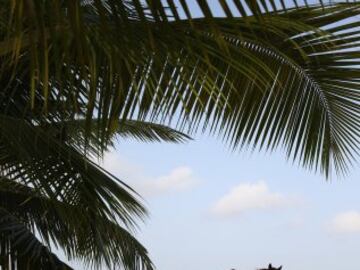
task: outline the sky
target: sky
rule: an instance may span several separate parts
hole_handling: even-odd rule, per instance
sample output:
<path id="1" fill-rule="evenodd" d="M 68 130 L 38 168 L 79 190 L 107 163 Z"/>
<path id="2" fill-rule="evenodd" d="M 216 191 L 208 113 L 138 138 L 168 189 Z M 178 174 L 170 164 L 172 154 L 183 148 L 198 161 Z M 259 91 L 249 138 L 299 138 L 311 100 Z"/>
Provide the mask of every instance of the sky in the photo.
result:
<path id="1" fill-rule="evenodd" d="M 115 150 L 106 155 L 103 164 L 105 168 L 133 187 L 143 196 L 150 215 L 137 234 L 137 238 L 146 246 L 158 270 L 229 270 L 233 268 L 240 270 L 252 270 L 267 266 L 270 262 L 275 266 L 283 265 L 283 270 L 325 269 L 330 270 L 360 270 L 359 250 L 360 246 L 360 170 L 358 165 L 354 166 L 349 175 L 341 178 L 334 176 L 326 181 L 324 176 L 306 170 L 286 160 L 285 154 L 280 150 L 272 153 L 241 151 L 232 151 L 219 139 L 205 135 L 198 135 L 194 140 L 184 144 L 146 143 L 130 140 L 119 140 Z M 80 264 L 73 263 L 75 269 L 83 269 Z M 196 16 L 198 11 L 194 5 L 192 8 Z"/>
<path id="2" fill-rule="evenodd" d="M 119 140 L 115 150 L 106 155 L 103 163 L 104 167 L 129 184 L 143 195 L 145 204 L 150 214 L 148 219 L 141 225 L 136 237 L 145 245 L 158 270 L 196 270 L 200 269 L 213 270 L 252 270 L 266 266 L 271 262 L 276 266 L 283 265 L 284 270 L 325 269 L 330 270 L 358 270 L 360 266 L 358 251 L 360 247 L 360 184 L 359 180 L 360 172 L 359 168 L 353 168 L 348 176 L 341 178 L 334 177 L 328 181 L 322 176 L 302 168 L 286 160 L 285 154 L 279 151 L 273 153 L 241 151 L 231 152 L 221 140 L 200 134 L 195 140 L 182 144 L 154 143 L 143 143 L 131 140 Z M 85 269 L 78 263 L 72 263 L 76 270 Z"/>
<path id="3" fill-rule="evenodd" d="M 108 154 L 104 161 L 105 168 L 124 180 L 141 193 L 150 212 L 150 216 L 137 236 L 148 249 L 158 270 L 195 270 L 202 269 L 213 270 L 246 269 L 251 270 L 265 266 L 271 261 L 274 265 L 283 265 L 285 270 L 321 269 L 334 270 L 343 269 L 352 270 L 359 269 L 358 251 L 360 247 L 360 196 L 359 169 L 354 168 L 348 176 L 341 178 L 334 177 L 327 181 L 323 176 L 310 172 L 287 161 L 285 155 L 280 151 L 273 153 L 251 153 L 247 151 L 231 152 L 221 140 L 203 135 L 185 144 L 149 144 L 126 140 L 121 140 L 114 151 Z"/>

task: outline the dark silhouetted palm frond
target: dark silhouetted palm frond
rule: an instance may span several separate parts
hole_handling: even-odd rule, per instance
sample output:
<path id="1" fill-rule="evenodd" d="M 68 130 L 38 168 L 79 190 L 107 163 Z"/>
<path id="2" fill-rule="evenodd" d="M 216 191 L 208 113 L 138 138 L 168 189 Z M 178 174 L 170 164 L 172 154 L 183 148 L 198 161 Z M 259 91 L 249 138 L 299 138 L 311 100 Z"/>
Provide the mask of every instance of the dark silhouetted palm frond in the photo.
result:
<path id="1" fill-rule="evenodd" d="M 134 137 L 141 140 L 161 140 L 177 142 L 188 138 L 184 133 L 193 134 L 199 130 L 220 134 L 234 149 L 248 146 L 271 150 L 280 147 L 284 148 L 288 157 L 313 170 L 319 170 L 327 176 L 333 171 L 345 173 L 358 153 L 360 80 L 359 27 L 360 4 L 320 2 L 310 5 L 297 2 L 291 5 L 281 1 L 218 1 L 225 16 L 215 16 L 210 1 L 200 0 L 194 1 L 204 15 L 196 17 L 192 16 L 189 1 L 92 0 L 88 1 L 55 0 L 43 1 L 28 0 L 0 1 L 0 170 L 6 180 L 29 188 L 36 194 L 24 202 L 30 209 L 20 214 L 22 207 L 4 208 L 4 215 L 24 237 L 34 237 L 35 230 L 24 230 L 34 225 L 47 244 L 47 239 L 57 243 L 69 257 L 82 258 L 95 267 L 121 265 L 127 269 L 149 270 L 152 266 L 145 249 L 128 233 L 146 213 L 137 195 L 130 187 L 92 162 L 87 154 L 101 156 L 111 143 L 115 134 Z M 41 214 L 52 213 L 54 217 L 44 229 L 36 216 L 37 207 Z M 43 262 L 55 258 L 49 253 L 44 253 Z M 4 196 L 25 196 L 5 190 Z M 79 217 L 79 224 L 68 218 Z M 118 236 L 111 239 L 109 232 Z M 5 239 L 3 243 L 8 244 L 11 239 Z M 31 240 L 42 250 L 38 242 Z"/>
<path id="2" fill-rule="evenodd" d="M 270 149 L 283 145 L 289 158 L 297 160 L 306 167 L 319 170 L 328 176 L 330 171 L 345 172 L 357 151 L 357 109 L 359 74 L 358 64 L 359 25 L 354 19 L 360 12 L 358 3 L 321 3 L 310 5 L 285 5 L 281 3 L 257 1 L 234 1 L 234 6 L 228 1 L 220 1 L 225 17 L 214 17 L 209 1 L 196 1 L 203 14 L 201 18 L 193 18 L 189 12 L 188 1 L 181 1 L 177 8 L 172 0 L 165 5 L 160 1 L 120 1 L 116 0 L 96 1 L 64 1 L 56 0 L 42 2 L 33 1 L 15 2 L 2 15 L 3 40 L 0 53 L 3 57 L 0 80 L 5 87 L 3 101 L 9 112 L 19 110 L 37 121 L 61 121 L 77 116 L 85 119 L 86 138 L 91 136 L 93 119 L 98 119 L 97 134 L 103 145 L 118 126 L 119 119 L 142 120 L 164 124 L 174 123 L 182 131 L 193 131 L 199 127 L 218 132 L 234 147 L 252 145 Z M 15 105 L 8 104 L 10 95 L 19 96 Z M 181 9 L 185 17 L 177 13 Z"/>
<path id="3" fill-rule="evenodd" d="M 38 191 L 3 177 L 0 181 L 0 209 L 6 211 L 0 224 L 0 233 L 4 236 L 1 243 L 9 241 L 8 248 L 9 254 L 18 253 L 20 257 L 14 256 L 14 264 L 21 265 L 28 258 L 30 263 L 44 260 L 48 262 L 49 251 L 47 247 L 52 243 L 57 247 L 61 247 L 69 258 L 83 259 L 85 265 L 99 266 L 103 265 L 123 267 L 127 269 L 151 269 L 152 265 L 146 250 L 133 236 L 117 223 L 113 222 L 105 216 L 100 216 L 94 209 L 81 204 L 69 204 L 40 195 Z M 57 269 L 44 265 L 38 268 L 32 265 L 30 269 Z M 35 232 L 46 243 L 46 247 L 34 236 Z"/>

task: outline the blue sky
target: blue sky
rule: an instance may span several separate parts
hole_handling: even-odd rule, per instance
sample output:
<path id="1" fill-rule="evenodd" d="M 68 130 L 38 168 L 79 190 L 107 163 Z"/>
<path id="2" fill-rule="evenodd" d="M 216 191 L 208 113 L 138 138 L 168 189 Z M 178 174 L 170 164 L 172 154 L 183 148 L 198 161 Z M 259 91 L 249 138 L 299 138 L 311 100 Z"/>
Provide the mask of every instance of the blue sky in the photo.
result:
<path id="1" fill-rule="evenodd" d="M 252 270 L 272 262 L 276 265 L 283 264 L 285 270 L 321 269 L 334 270 L 343 269 L 352 270 L 359 269 L 358 253 L 360 236 L 360 199 L 358 195 L 360 184 L 358 180 L 359 170 L 354 168 L 351 174 L 341 179 L 335 177 L 327 182 L 324 177 L 305 170 L 286 161 L 286 157 L 281 151 L 273 153 L 250 153 L 246 151 L 232 152 L 219 140 L 204 135 L 186 144 L 147 144 L 128 140 L 119 142 L 117 150 L 107 155 L 104 162 L 104 166 L 141 192 L 144 196 L 151 215 L 137 236 L 148 249 L 156 265 L 158 270 L 196 270 L 200 269 L 215 270 L 227 270 L 231 268 Z"/>
<path id="2" fill-rule="evenodd" d="M 183 144 L 155 143 L 151 144 L 128 140 L 120 140 L 115 150 L 107 154 L 103 166 L 143 194 L 150 216 L 140 228 L 137 237 L 148 249 L 151 257 L 159 270 L 196 270 L 200 269 L 215 270 L 227 270 L 234 268 L 241 270 L 252 270 L 264 266 L 271 262 L 275 265 L 284 265 L 284 270 L 324 269 L 331 270 L 358 270 L 360 266 L 358 251 L 360 247 L 360 196 L 359 169 L 354 168 L 348 176 L 341 178 L 334 177 L 328 182 L 323 176 L 310 172 L 287 161 L 285 155 L 280 151 L 272 153 L 243 151 L 231 152 L 221 140 L 201 134 L 193 141 Z M 76 270 L 84 269 L 81 263 L 72 263 Z"/>
<path id="3" fill-rule="evenodd" d="M 284 270 L 324 269 L 329 270 L 360 270 L 360 262 L 358 254 L 360 246 L 360 171 L 357 165 L 351 170 L 350 174 L 342 178 L 334 177 L 328 181 L 321 175 L 308 171 L 286 160 L 285 154 L 280 150 L 273 153 L 240 151 L 232 152 L 218 139 L 204 135 L 198 135 L 195 140 L 184 144 L 148 144 L 130 140 L 120 140 L 115 150 L 105 156 L 104 167 L 132 186 L 144 196 L 150 216 L 137 235 L 141 242 L 147 247 L 158 270 L 228 270 L 232 268 L 239 270 L 251 270 L 266 266 L 270 261 L 276 266 L 282 264 Z M 195 5 L 191 5 L 194 16 L 199 14 Z M 82 269 L 81 265 L 73 264 L 78 269 Z"/>

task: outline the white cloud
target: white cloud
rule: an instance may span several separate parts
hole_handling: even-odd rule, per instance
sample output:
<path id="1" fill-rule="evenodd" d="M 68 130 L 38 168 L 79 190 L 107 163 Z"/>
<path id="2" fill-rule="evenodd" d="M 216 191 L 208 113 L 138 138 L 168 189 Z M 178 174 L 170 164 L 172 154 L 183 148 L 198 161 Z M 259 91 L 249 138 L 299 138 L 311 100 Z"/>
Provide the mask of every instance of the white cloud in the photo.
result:
<path id="1" fill-rule="evenodd" d="M 275 192 L 271 192 L 265 182 L 261 181 L 257 183 L 242 183 L 230 190 L 231 191 L 217 201 L 215 205 L 213 206 L 212 211 L 215 215 L 224 217 L 228 217 L 238 215 L 249 210 L 260 209 L 271 209 L 291 205 L 295 202 L 294 198 L 291 198 Z"/>
<path id="2" fill-rule="evenodd" d="M 143 194 L 146 196 L 152 196 L 164 194 L 170 192 L 178 192 L 190 189 L 198 182 L 190 168 L 185 166 L 183 167 L 178 167 L 172 170 L 169 174 L 155 178 L 149 180 L 151 181 L 144 181 L 137 186 L 141 194 Z"/>
<path id="3" fill-rule="evenodd" d="M 332 232 L 341 233 L 360 233 L 360 212 L 356 211 L 348 211 L 339 214 L 334 217 L 330 224 L 330 229 Z"/>
<path id="4" fill-rule="evenodd" d="M 104 168 L 119 178 L 127 183 L 143 196 L 148 197 L 162 195 L 169 193 L 186 191 L 190 189 L 196 185 L 199 181 L 194 175 L 192 169 L 186 166 L 180 166 L 173 169 L 167 174 L 154 177 L 149 176 L 141 167 L 130 162 L 126 159 L 122 157 L 116 152 L 106 154 L 103 163 Z"/>

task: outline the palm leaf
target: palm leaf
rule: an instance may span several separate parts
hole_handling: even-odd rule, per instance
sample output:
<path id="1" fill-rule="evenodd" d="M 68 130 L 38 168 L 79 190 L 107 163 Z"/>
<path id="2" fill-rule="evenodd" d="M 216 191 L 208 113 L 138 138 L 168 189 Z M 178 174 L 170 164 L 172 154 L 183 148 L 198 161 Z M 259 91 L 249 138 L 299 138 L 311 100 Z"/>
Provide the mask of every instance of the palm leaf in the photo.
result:
<path id="1" fill-rule="evenodd" d="M 62 248 L 70 259 L 75 258 L 81 259 L 88 265 L 99 267 L 105 264 L 110 268 L 119 264 L 127 269 L 152 269 L 152 264 L 145 249 L 123 226 L 131 230 L 135 223 L 136 218 L 142 218 L 146 213 L 144 208 L 136 199 L 137 195 L 125 184 L 103 170 L 76 150 L 76 145 L 80 145 L 84 135 L 85 120 L 68 121 L 61 123 L 33 125 L 22 119 L 1 115 L 0 147 L 1 157 L 0 161 L 1 171 L 9 178 L 0 180 L 0 205 L 14 215 L 21 216 L 23 221 L 35 231 L 37 231 L 48 246 L 53 243 Z M 188 137 L 184 134 L 163 126 L 152 123 L 133 121 L 124 121 L 114 133 L 123 136 L 132 136 L 147 140 L 156 140 L 179 141 Z M 98 147 L 98 140 L 93 146 Z M 97 139 L 94 133 L 93 140 Z"/>
<path id="2" fill-rule="evenodd" d="M 50 123 L 46 123 L 39 126 L 38 127 L 48 134 L 73 147 L 83 153 L 88 154 L 93 154 L 96 158 L 101 157 L 104 150 L 108 149 L 108 146 L 113 146 L 113 142 L 117 137 L 126 138 L 130 138 L 146 142 L 163 142 L 180 143 L 192 139 L 184 133 L 167 126 L 151 122 L 132 120 L 118 121 L 116 129 L 108 136 L 107 140 L 102 141 L 99 133 L 98 120 L 93 120 L 91 124 L 92 130 L 89 135 L 86 131 L 86 120 L 81 119 Z"/>
<path id="3" fill-rule="evenodd" d="M 85 137 L 91 137 L 93 118 L 98 119 L 97 130 L 98 138 L 105 143 L 116 128 L 119 119 L 145 120 L 162 124 L 174 123 L 180 131 L 196 131 L 198 127 L 220 133 L 234 147 L 249 145 L 268 148 L 283 146 L 289 158 L 297 160 L 306 167 L 319 170 L 327 176 L 332 170 L 345 173 L 357 151 L 357 106 L 359 69 L 355 66 L 359 59 L 357 52 L 346 52 L 345 49 L 356 49 L 359 43 L 357 23 L 344 23 L 336 27 L 332 26 L 359 15 L 359 3 L 322 3 L 310 6 L 294 5 L 276 5 L 262 1 L 235 2 L 241 16 L 230 16 L 226 1 L 222 1 L 222 7 L 229 18 L 215 18 L 206 1 L 197 1 L 205 17 L 192 18 L 185 0 L 180 3 L 189 19 L 183 20 L 169 0 L 167 8 L 158 1 L 149 1 L 146 8 L 138 1 L 47 1 L 41 3 L 30 1 L 24 6 L 14 2 L 10 13 L 3 15 L 3 59 L 1 80 L 10 93 L 20 95 L 14 106 L 10 104 L 9 94 L 4 95 L 4 104 L 8 104 L 7 114 L 17 110 L 27 114 L 32 121 L 43 121 L 43 118 L 60 121 L 75 117 L 86 118 Z"/>
<path id="4" fill-rule="evenodd" d="M 34 192 L 30 193 L 15 194 L 18 202 L 22 196 L 26 207 L 35 203 L 24 215 L 29 216 L 34 215 L 37 219 L 33 218 L 32 223 L 48 243 L 50 239 L 64 249 L 66 254 L 71 258 L 80 258 L 95 267 L 105 264 L 110 268 L 114 265 L 122 264 L 126 269 L 152 269 L 152 265 L 145 250 L 141 245 L 126 229 L 133 230 L 137 220 L 146 216 L 146 211 L 138 200 L 138 195 L 127 185 L 103 170 L 76 150 L 40 129 L 18 119 L 2 116 L 1 120 L 0 161 L 1 171 L 12 184 L 11 189 L 19 192 L 25 188 L 23 187 L 18 190 L 18 184 L 34 188 Z M 24 210 L 19 205 L 9 206 L 5 207 L 12 213 Z M 4 199 L 8 198 L 9 192 L 3 194 Z M 51 224 L 43 221 L 47 215 L 51 215 L 45 220 Z"/>
<path id="5" fill-rule="evenodd" d="M 11 265 L 12 268 L 23 269 L 38 269 L 42 270 L 49 269 L 56 269 L 71 270 L 72 268 L 59 260 L 55 254 L 51 253 L 49 249 L 41 243 L 27 227 L 13 215 L 3 208 L 0 208 L 0 253 L 1 259 L 0 266 L 5 267 L 5 269 Z"/>
<path id="6" fill-rule="evenodd" d="M 360 15 L 360 3 L 320 3 L 309 6 L 295 1 L 292 6 L 282 1 L 234 1 L 238 14 L 231 9 L 228 1 L 219 1 L 226 17 L 216 17 L 208 1 L 196 1 L 203 14 L 201 18 L 194 18 L 186 0 L 178 2 L 187 19 L 181 15 L 174 2 L 155 0 L 143 2 L 138 0 L 50 1 L 0 1 L 0 82 L 2 89 L 0 96 L 0 168 L 6 180 L 31 189 L 17 192 L 3 188 L 4 204 L 2 227 L 6 249 L 20 247 L 29 251 L 29 246 L 21 241 L 25 239 L 43 253 L 38 258 L 45 263 L 54 258 L 34 237 L 32 228 L 37 228 L 46 244 L 51 240 L 64 249 L 68 256 L 81 258 L 96 267 L 105 263 L 109 268 L 122 263 L 126 269 L 153 269 L 145 250 L 127 230 L 131 230 L 138 218 L 142 219 L 146 212 L 132 189 L 96 165 L 84 155 L 88 151 L 98 156 L 109 146 L 115 134 L 149 140 L 162 140 L 179 141 L 186 137 L 182 132 L 193 134 L 200 129 L 219 134 L 234 148 L 248 146 L 270 149 L 283 147 L 290 158 L 309 168 L 319 170 L 327 176 L 332 171 L 345 172 L 358 153 L 359 123 L 359 22 L 353 18 Z M 42 219 L 44 215 L 48 217 L 47 223 Z M 170 124 L 174 129 L 163 127 Z M 77 224 L 74 217 L 82 221 Z"/>
<path id="7" fill-rule="evenodd" d="M 52 242 L 57 247 L 61 247 L 69 259 L 75 258 L 82 259 L 85 265 L 90 265 L 100 268 L 105 264 L 110 268 L 117 266 L 127 269 L 152 269 L 152 263 L 148 257 L 146 249 L 127 231 L 119 224 L 113 222 L 103 216 L 99 216 L 92 208 L 79 205 L 67 204 L 56 200 L 50 199 L 33 189 L 5 178 L 1 178 L 0 183 L 0 209 L 6 209 L 7 213 L 4 223 L 0 223 L 0 232 L 8 236 L 0 240 L 5 245 L 13 235 L 17 236 L 8 247 L 7 251 L 13 254 L 17 251 L 17 238 L 22 239 L 32 238 L 34 240 L 20 240 L 22 250 L 27 250 L 26 254 L 22 254 L 22 260 L 31 260 L 41 255 L 41 251 L 44 247 L 32 234 L 37 231 L 48 247 Z M 18 221 L 11 225 L 15 217 Z M 7 220 L 10 213 L 13 219 Z M 58 269 L 49 267 L 43 269 Z M 18 258 L 13 258 L 15 262 Z M 12 230 L 16 231 L 11 234 Z M 35 244 L 37 248 L 33 248 Z"/>

